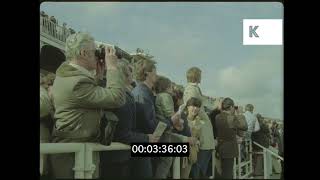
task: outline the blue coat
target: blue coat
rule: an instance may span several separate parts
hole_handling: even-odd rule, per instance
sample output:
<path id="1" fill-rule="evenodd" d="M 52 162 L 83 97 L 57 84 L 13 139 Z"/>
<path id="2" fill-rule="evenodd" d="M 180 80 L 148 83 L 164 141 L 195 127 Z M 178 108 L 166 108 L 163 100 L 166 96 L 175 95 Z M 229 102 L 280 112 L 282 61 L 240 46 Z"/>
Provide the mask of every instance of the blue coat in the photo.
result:
<path id="1" fill-rule="evenodd" d="M 124 105 L 119 108 L 112 110 L 113 113 L 117 116 L 119 120 L 115 130 L 112 142 L 120 142 L 125 144 L 129 144 L 135 142 L 149 142 L 148 137 L 147 135 L 142 133 L 136 132 L 136 107 L 133 95 L 132 96 L 131 92 L 127 91 L 126 94 L 126 102 Z M 121 162 L 129 159 L 131 155 L 129 150 L 121 150 L 119 151 L 114 151 L 102 152 L 101 155 L 102 160 L 102 164 L 106 163 Z"/>
<path id="2" fill-rule="evenodd" d="M 143 83 L 137 83 L 137 85 L 132 91 L 136 103 L 137 117 L 137 131 L 143 133 L 148 134 L 152 134 L 154 131 L 158 123 L 156 119 L 155 104 L 155 98 L 150 88 L 148 87 Z M 168 128 L 172 127 L 172 120 L 168 119 L 164 121 L 168 126 Z"/>
<path id="3" fill-rule="evenodd" d="M 121 107 L 112 111 L 118 117 L 119 121 L 116 128 L 113 140 L 115 142 L 119 142 L 127 144 L 129 144 L 133 142 L 148 142 L 148 137 L 147 135 L 142 133 L 136 132 L 136 114 L 137 116 L 136 110 L 136 106 L 133 95 L 129 92 L 127 90 L 126 95 L 126 104 Z"/>

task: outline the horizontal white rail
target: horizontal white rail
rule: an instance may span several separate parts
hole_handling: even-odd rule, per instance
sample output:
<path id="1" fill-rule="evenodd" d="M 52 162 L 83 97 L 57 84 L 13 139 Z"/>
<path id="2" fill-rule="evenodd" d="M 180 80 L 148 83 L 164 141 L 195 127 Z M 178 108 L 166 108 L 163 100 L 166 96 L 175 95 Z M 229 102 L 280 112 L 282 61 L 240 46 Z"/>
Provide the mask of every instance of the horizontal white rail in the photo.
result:
<path id="1" fill-rule="evenodd" d="M 267 148 L 266 148 L 259 144 L 255 142 L 253 142 L 253 143 L 264 150 L 268 153 L 269 153 L 274 156 L 278 158 L 282 161 L 284 161 L 283 157 L 280 156 Z"/>
<path id="2" fill-rule="evenodd" d="M 84 179 L 85 177 L 85 172 L 84 174 L 85 168 L 85 144 L 83 143 L 40 143 L 40 155 L 45 154 L 51 154 L 70 153 L 75 153 L 75 167 L 72 169 L 75 171 L 74 176 L 77 179 Z"/>
<path id="3" fill-rule="evenodd" d="M 72 153 L 81 151 L 84 147 L 84 143 L 40 143 L 40 154 L 50 154 L 67 153 Z"/>
<path id="4" fill-rule="evenodd" d="M 105 151 L 122 150 L 130 150 L 132 146 L 121 143 L 117 142 L 112 142 L 111 145 L 107 146 L 101 145 L 103 144 L 93 143 L 86 143 L 86 147 L 90 147 L 92 151 Z"/>

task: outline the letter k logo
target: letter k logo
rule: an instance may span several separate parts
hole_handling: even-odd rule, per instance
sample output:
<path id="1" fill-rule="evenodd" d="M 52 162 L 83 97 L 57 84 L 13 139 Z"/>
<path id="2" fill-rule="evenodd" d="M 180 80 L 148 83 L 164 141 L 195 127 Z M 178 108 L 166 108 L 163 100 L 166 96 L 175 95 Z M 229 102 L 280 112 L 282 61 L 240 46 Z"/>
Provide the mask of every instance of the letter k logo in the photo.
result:
<path id="1" fill-rule="evenodd" d="M 254 26 L 254 28 L 251 27 L 253 26 L 249 26 L 249 36 L 251 39 L 253 34 L 255 37 L 259 37 L 259 36 L 256 32 L 256 31 L 259 26 Z"/>

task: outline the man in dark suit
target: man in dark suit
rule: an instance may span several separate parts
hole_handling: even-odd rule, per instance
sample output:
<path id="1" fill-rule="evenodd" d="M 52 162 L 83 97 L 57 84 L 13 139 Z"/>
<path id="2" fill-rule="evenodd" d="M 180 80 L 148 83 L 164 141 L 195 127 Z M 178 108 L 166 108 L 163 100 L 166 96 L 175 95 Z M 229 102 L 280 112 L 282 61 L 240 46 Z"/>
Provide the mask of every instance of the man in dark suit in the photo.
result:
<path id="1" fill-rule="evenodd" d="M 231 98 L 225 98 L 222 102 L 222 112 L 216 116 L 216 119 L 215 123 L 217 131 L 216 134 L 218 142 L 217 150 L 219 155 L 221 159 L 222 178 L 227 179 L 233 179 L 233 170 L 234 158 L 238 156 L 238 148 L 236 136 L 238 130 L 246 131 L 247 127 L 242 123 L 240 121 L 235 114 L 234 103 Z"/>

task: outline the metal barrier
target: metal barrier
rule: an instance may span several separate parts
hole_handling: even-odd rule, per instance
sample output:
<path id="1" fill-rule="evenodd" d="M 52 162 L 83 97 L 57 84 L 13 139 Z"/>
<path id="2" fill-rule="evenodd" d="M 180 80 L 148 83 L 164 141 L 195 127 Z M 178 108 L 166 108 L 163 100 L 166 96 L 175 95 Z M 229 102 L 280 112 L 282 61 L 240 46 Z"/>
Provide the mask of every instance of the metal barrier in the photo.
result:
<path id="1" fill-rule="evenodd" d="M 175 159 L 174 157 L 173 167 L 172 165 L 173 175 L 173 179 L 180 179 L 180 157 L 176 157 Z"/>
<path id="2" fill-rule="evenodd" d="M 100 151 L 131 150 L 131 146 L 116 142 L 112 142 L 110 146 L 105 146 L 100 144 L 94 143 L 40 143 L 40 154 L 48 154 L 71 153 L 75 153 L 75 167 L 72 169 L 76 172 L 74 175 L 75 179 L 92 179 L 96 168 L 93 162 L 94 153 L 98 153 Z M 233 179 L 248 179 L 253 172 L 252 161 L 252 143 L 263 149 L 264 171 L 264 179 L 270 179 L 269 174 L 267 166 L 267 153 L 268 153 L 283 161 L 283 157 L 282 157 L 268 149 L 259 144 L 255 142 L 247 141 L 246 146 L 247 151 L 246 151 L 249 155 L 249 160 L 242 162 L 241 161 L 240 143 L 239 146 L 239 157 L 235 158 L 234 165 L 234 172 Z M 173 172 L 173 179 L 180 179 L 180 158 L 178 157 L 174 159 L 172 168 Z M 215 157 L 215 148 L 212 152 L 212 176 L 209 178 L 212 179 L 215 177 L 215 164 L 216 166 Z M 242 176 L 242 167 L 245 167 L 245 172 Z"/>
<path id="3" fill-rule="evenodd" d="M 100 151 L 104 151 L 123 150 L 130 150 L 131 148 L 131 146 L 116 142 L 112 142 L 110 146 L 106 146 L 96 143 L 85 143 L 86 150 L 85 153 L 85 162 L 86 166 L 85 177 L 86 179 L 90 179 L 94 178 L 93 175 L 96 169 L 96 168 L 93 162 L 93 158 L 94 154 L 99 152 Z"/>
<path id="4" fill-rule="evenodd" d="M 242 155 L 241 148 L 241 144 L 238 144 L 238 152 L 239 156 L 238 157 L 234 159 L 233 176 L 234 179 L 245 179 L 252 178 L 250 177 L 253 172 L 252 155 L 253 154 L 252 149 L 252 144 L 251 140 L 244 140 L 245 148 L 245 153 L 247 156 L 244 161 L 242 161 L 242 158 L 241 153 Z M 242 171 L 243 166 L 245 171 Z M 248 157 L 249 155 L 249 158 L 246 158 Z"/>
<path id="5" fill-rule="evenodd" d="M 40 155 L 45 154 L 73 153 L 74 151 L 75 155 L 75 166 L 73 169 L 75 172 L 75 179 L 93 179 L 94 177 L 93 175 L 96 169 L 95 165 L 93 161 L 94 154 L 100 151 L 104 151 L 125 150 L 130 150 L 131 146 L 116 142 L 112 142 L 110 146 L 106 146 L 96 143 L 40 143 Z M 180 179 L 180 157 L 176 157 L 174 161 L 173 166 L 173 179 Z"/>
<path id="6" fill-rule="evenodd" d="M 75 179 L 84 179 L 85 177 L 84 171 L 85 169 L 85 144 L 83 143 L 40 143 L 40 155 L 43 154 L 50 154 L 69 153 L 75 153 L 75 166 L 73 169 L 75 172 L 74 177 L 75 175 Z"/>
<path id="7" fill-rule="evenodd" d="M 280 156 L 267 148 L 255 142 L 252 143 L 259 147 L 263 149 L 263 159 L 264 175 L 264 179 L 268 179 L 270 178 L 269 174 L 270 176 L 270 172 L 268 172 L 267 163 L 267 153 L 268 153 L 273 156 L 281 160 L 282 161 L 284 161 L 283 157 Z M 272 172 L 272 169 L 271 170 Z"/>
<path id="8" fill-rule="evenodd" d="M 210 179 L 214 179 L 215 178 L 215 174 L 216 160 L 215 156 L 216 152 L 216 149 L 213 149 L 212 152 L 212 177 L 211 175 Z"/>
<path id="9" fill-rule="evenodd" d="M 96 168 L 93 162 L 93 154 L 98 152 L 99 151 L 123 150 L 130 150 L 131 148 L 130 146 L 120 143 L 114 142 L 109 146 L 105 146 L 100 144 L 94 143 L 40 143 L 40 155 L 44 154 L 48 154 L 71 153 L 75 153 L 75 167 L 72 169 L 76 172 L 75 173 L 74 175 L 75 179 L 92 179 Z"/>
<path id="10" fill-rule="evenodd" d="M 252 144 L 254 144 L 263 149 L 263 152 L 256 152 L 255 154 L 262 154 L 263 156 L 264 177 L 264 179 L 269 179 L 270 175 L 269 168 L 267 168 L 267 155 L 269 154 L 283 161 L 283 157 L 280 156 L 269 149 L 264 147 L 256 142 L 252 142 L 251 140 L 247 140 L 245 143 L 246 152 L 245 153 L 250 157 L 246 160 L 242 162 L 241 159 L 241 144 L 238 145 L 239 155 L 234 161 L 233 174 L 233 178 L 236 179 L 242 179 L 255 178 L 251 176 L 253 172 L 253 161 L 252 157 L 253 153 L 252 148 Z M 246 171 L 243 171 L 242 167 L 246 167 L 243 169 Z"/>

